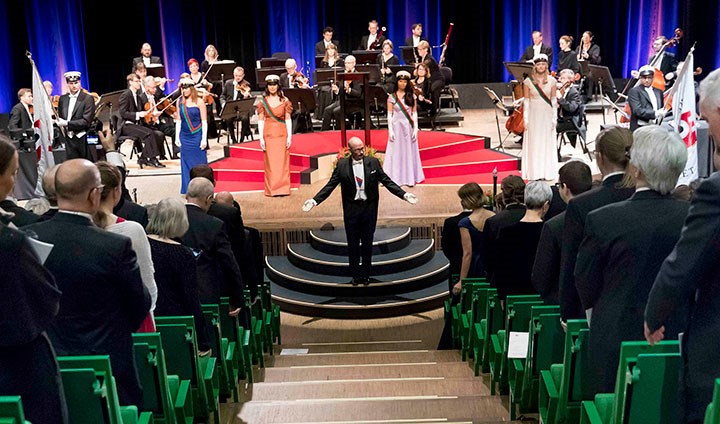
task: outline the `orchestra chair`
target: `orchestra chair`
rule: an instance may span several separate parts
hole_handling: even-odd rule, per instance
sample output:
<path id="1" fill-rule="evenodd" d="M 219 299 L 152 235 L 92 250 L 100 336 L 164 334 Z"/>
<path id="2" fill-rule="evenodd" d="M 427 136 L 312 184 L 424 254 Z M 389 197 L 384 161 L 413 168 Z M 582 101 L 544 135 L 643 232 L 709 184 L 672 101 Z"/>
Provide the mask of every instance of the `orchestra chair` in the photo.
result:
<path id="1" fill-rule="evenodd" d="M 455 112 L 459 112 L 459 107 L 458 94 L 456 89 L 449 87 L 453 79 L 453 72 L 451 68 L 446 66 L 440 68 L 441 72 L 445 81 L 445 85 L 442 89 L 440 95 L 448 95 L 451 97 L 451 101 L 450 106 L 455 108 Z"/>
<path id="2" fill-rule="evenodd" d="M 120 149 L 126 140 L 132 140 L 132 148 L 130 156 L 131 160 L 134 154 L 140 157 L 140 153 L 137 148 L 137 146 L 140 142 L 138 138 L 126 135 L 116 137 L 115 147 L 118 152 L 120 152 Z M 110 133 L 115 134 L 118 128 L 118 122 L 120 118 L 117 114 L 112 114 L 110 117 Z"/>
<path id="3" fill-rule="evenodd" d="M 20 396 L 0 396 L 0 423 L 17 424 L 30 424 L 25 419 L 21 398 Z"/>
<path id="4" fill-rule="evenodd" d="M 574 120 L 572 123 L 574 128 L 558 132 L 557 133 L 557 150 L 558 160 L 561 161 L 561 156 L 560 151 L 563 145 L 569 143 L 568 135 L 575 135 L 577 141 L 580 145 L 584 153 L 588 155 L 591 162 L 594 158 L 588 148 L 587 135 L 587 118 L 585 110 L 585 104 L 580 104 L 579 111 L 580 122 L 578 125 Z"/>

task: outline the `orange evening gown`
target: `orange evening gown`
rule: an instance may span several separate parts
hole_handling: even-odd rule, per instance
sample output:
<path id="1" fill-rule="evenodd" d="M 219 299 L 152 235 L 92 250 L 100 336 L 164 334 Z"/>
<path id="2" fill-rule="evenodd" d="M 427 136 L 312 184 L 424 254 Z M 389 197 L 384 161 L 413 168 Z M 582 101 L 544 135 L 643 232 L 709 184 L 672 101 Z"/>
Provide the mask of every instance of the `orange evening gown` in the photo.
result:
<path id="1" fill-rule="evenodd" d="M 292 110 L 292 105 L 288 99 L 284 97 L 284 101 L 275 107 L 269 106 L 271 111 L 274 116 L 268 116 L 264 101 L 257 102 L 257 110 L 258 118 L 264 121 L 264 136 L 266 149 L 264 155 L 264 181 L 265 185 L 264 192 L 265 196 L 276 196 L 289 195 L 291 186 L 290 173 L 290 156 L 289 151 L 286 147 L 287 135 L 287 130 L 285 122 L 285 118 L 286 114 L 290 114 Z"/>

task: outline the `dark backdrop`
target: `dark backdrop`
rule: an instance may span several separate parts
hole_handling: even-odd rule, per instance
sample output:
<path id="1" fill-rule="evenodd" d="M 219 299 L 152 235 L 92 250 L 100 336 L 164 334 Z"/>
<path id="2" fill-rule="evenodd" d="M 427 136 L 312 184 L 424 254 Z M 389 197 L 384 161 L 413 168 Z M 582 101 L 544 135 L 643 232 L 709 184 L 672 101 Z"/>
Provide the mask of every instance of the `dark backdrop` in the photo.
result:
<path id="1" fill-rule="evenodd" d="M 697 42 L 695 63 L 707 72 L 720 66 L 720 8 L 717 1 L 695 0 L 606 0 L 602 1 L 540 0 L 474 0 L 470 2 L 389 0 L 370 0 L 355 2 L 265 0 L 261 2 L 158 0 L 112 2 L 83 0 L 0 0 L 0 112 L 8 112 L 17 101 L 17 89 L 31 86 L 31 69 L 24 52 L 30 49 L 42 77 L 55 83 L 55 95 L 64 92 L 62 73 L 68 70 L 81 70 L 83 87 L 99 93 L 125 88 L 125 75 L 131 71 L 132 58 L 138 56 L 141 44 L 147 41 L 166 66 L 168 77 L 176 80 L 190 56 L 202 61 L 205 45 L 215 43 L 222 59 L 233 59 L 246 68 L 246 74 L 254 81 L 255 60 L 278 51 L 287 51 L 295 58 L 305 73 L 311 72 L 314 64 L 314 44 L 320 39 L 323 26 L 332 26 L 343 51 L 355 49 L 370 19 L 377 19 L 397 46 L 402 45 L 413 22 L 421 22 L 432 46 L 443 43 L 450 21 L 455 24 L 446 55 L 448 65 L 453 68 L 455 83 L 508 81 L 502 62 L 517 60 L 529 42 L 532 29 L 542 29 L 546 41 L 557 51 L 557 39 L 564 34 L 574 36 L 577 43 L 583 30 L 592 30 L 602 50 L 603 64 L 609 67 L 614 77 L 628 76 L 629 71 L 646 63 L 652 38 L 659 34 L 671 36 L 676 27 L 684 28 L 686 34 L 675 51 L 682 57 L 693 42 Z M 439 59 L 440 47 L 432 51 Z"/>

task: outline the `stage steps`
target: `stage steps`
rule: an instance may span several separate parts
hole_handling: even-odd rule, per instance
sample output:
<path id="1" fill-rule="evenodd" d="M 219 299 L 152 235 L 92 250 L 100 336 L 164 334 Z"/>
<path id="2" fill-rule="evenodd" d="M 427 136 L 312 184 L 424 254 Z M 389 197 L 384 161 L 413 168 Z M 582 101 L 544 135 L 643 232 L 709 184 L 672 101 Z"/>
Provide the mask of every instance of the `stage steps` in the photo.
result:
<path id="1" fill-rule="evenodd" d="M 347 246 L 344 229 L 326 231 L 314 230 L 310 233 L 310 243 L 288 245 L 288 256 L 266 256 L 266 273 L 271 283 L 273 301 L 285 311 L 307 316 L 341 318 L 371 318 L 397 316 L 426 311 L 440 306 L 447 295 L 448 263 L 444 256 L 435 252 L 434 240 L 412 240 L 409 227 L 395 228 L 378 228 L 374 234 L 373 277 L 379 281 L 368 285 L 352 286 L 347 254 Z"/>

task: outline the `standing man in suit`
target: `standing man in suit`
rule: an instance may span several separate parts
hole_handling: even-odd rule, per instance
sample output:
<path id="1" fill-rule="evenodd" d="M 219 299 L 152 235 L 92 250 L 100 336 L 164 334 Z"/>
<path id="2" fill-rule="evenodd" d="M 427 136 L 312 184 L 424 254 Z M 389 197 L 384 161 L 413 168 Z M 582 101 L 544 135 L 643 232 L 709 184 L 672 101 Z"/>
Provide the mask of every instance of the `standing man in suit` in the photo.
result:
<path id="1" fill-rule="evenodd" d="M 638 127 L 654 123 L 655 120 L 664 118 L 665 112 L 663 105 L 663 92 L 652 86 L 655 71 L 652 66 L 647 65 L 640 67 L 639 74 L 639 85 L 628 91 L 628 101 L 631 110 L 630 125 L 630 130 L 635 131 Z"/>
<path id="2" fill-rule="evenodd" d="M 209 215 L 207 211 L 213 203 L 214 187 L 211 181 L 202 177 L 197 177 L 190 181 L 186 195 L 189 229 L 181 238 L 182 244 L 191 248 L 197 256 L 198 286 L 200 303 L 219 303 L 220 297 L 229 296 L 230 300 L 230 315 L 237 316 L 244 302 L 243 283 L 239 267 L 232 250 L 226 227 L 222 220 Z"/>
<path id="3" fill-rule="evenodd" d="M 382 45 L 386 38 L 382 34 L 378 35 L 378 22 L 375 20 L 371 20 L 368 27 L 369 34 L 362 37 L 359 45 L 357 50 L 380 50 Z"/>
<path id="4" fill-rule="evenodd" d="M 559 74 L 559 88 L 556 92 L 558 107 L 558 116 L 556 128 L 557 133 L 564 131 L 580 130 L 581 124 L 581 114 L 583 110 L 582 106 L 583 104 L 580 93 L 573 85 L 575 78 L 575 72 L 569 69 L 562 69 Z M 574 149 L 576 145 L 577 134 L 573 132 L 566 135 Z"/>
<path id="5" fill-rule="evenodd" d="M 547 304 L 559 304 L 559 282 L 562 236 L 565 223 L 565 211 L 545 221 L 542 229 L 537 249 L 531 277 L 532 285 L 542 297 Z M 580 160 L 573 160 L 563 165 L 559 170 L 558 187 L 559 196 L 566 205 L 574 197 L 592 189 L 592 177 L 590 167 Z"/>
<path id="6" fill-rule="evenodd" d="M 411 204 L 417 203 L 417 198 L 414 194 L 405 192 L 385 174 L 377 158 L 365 156 L 365 144 L 359 137 L 353 137 L 347 142 L 352 156 L 339 160 L 327 184 L 317 193 L 315 197 L 304 202 L 303 211 L 307 212 L 330 196 L 336 186 L 340 183 L 343 207 L 344 223 L 348 246 L 350 272 L 352 276 L 351 285 L 370 284 L 372 249 L 373 238 L 376 226 L 379 198 L 378 184 L 382 183 L 390 192 Z M 362 265 L 359 264 L 362 255 Z"/>
<path id="7" fill-rule="evenodd" d="M 135 138 L 138 140 L 135 145 L 138 151 L 142 152 L 141 157 L 137 160 L 141 168 L 146 165 L 164 169 L 165 165 L 159 162 L 158 157 L 160 153 L 158 146 L 163 145 L 165 136 L 161 131 L 155 132 L 150 127 L 143 125 L 143 119 L 148 114 L 152 114 L 159 118 L 161 113 L 157 111 L 144 110 L 144 103 L 140 100 L 142 82 L 139 76 L 134 73 L 130 73 L 126 78 L 128 85 L 128 89 L 121 93 L 118 100 L 118 113 L 119 117 L 118 121 L 117 136 L 127 136 Z"/>
<path id="8" fill-rule="evenodd" d="M 421 41 L 427 41 L 427 38 L 422 36 L 423 28 L 422 23 L 414 23 L 411 27 L 411 36 L 405 39 L 405 46 L 417 47 Z"/>
<path id="9" fill-rule="evenodd" d="M 100 229 L 93 224 L 92 217 L 99 209 L 102 187 L 99 171 L 93 163 L 84 159 L 72 159 L 61 164 L 56 173 L 56 189 L 59 211 L 51 220 L 31 225 L 25 228 L 27 232 L 36 234 L 39 240 L 55 245 L 44 264 L 55 278 L 61 294 L 59 311 L 48 332 L 58 355 L 76 355 L 105 354 L 110 356 L 121 405 L 142 405 L 142 391 L 134 362 L 132 335 L 144 320 L 150 308 L 150 296 L 142 281 L 135 253 L 129 238 Z"/>
<path id="10" fill-rule="evenodd" d="M 650 293 L 645 311 L 645 337 L 651 345 L 666 337 L 673 338 L 666 327 L 673 317 L 684 312 L 685 305 L 689 304 L 689 317 L 682 341 L 682 357 L 680 398 L 682 423 L 702 423 L 707 406 L 712 400 L 714 380 L 720 375 L 720 276 L 720 237 L 720 173 L 716 172 L 701 183 L 695 192 L 679 240 L 660 268 Z M 707 120 L 715 142 L 714 165 L 720 169 L 720 102 L 717 94 L 720 89 L 720 70 L 714 70 L 700 83 L 700 112 Z"/>
<path id="11" fill-rule="evenodd" d="M 252 98 L 251 87 L 249 82 L 245 78 L 244 68 L 237 66 L 233 71 L 233 79 L 227 81 L 224 86 L 220 99 L 223 107 L 227 101 L 232 101 Z M 235 122 L 240 121 L 241 125 L 241 132 L 240 141 L 244 141 L 247 136 L 252 141 L 252 132 L 250 126 L 250 112 L 248 111 L 235 117 L 225 120 L 224 122 L 233 144 L 238 142 L 235 129 Z"/>
<path id="12" fill-rule="evenodd" d="M 334 31 L 332 27 L 328 26 L 323 29 L 323 39 L 316 43 L 315 48 L 315 56 L 324 56 L 328 45 L 333 44 L 338 52 L 340 51 L 339 45 L 337 40 L 332 39 Z"/>
<path id="13" fill-rule="evenodd" d="M 12 138 L 28 130 L 32 131 L 34 119 L 33 115 L 30 111 L 33 105 L 33 94 L 31 89 L 27 88 L 22 88 L 17 92 L 19 101 L 11 110 L 8 125 Z"/>
<path id="14" fill-rule="evenodd" d="M 548 58 L 548 66 L 552 65 L 553 59 L 553 50 L 551 46 L 543 44 L 543 37 L 541 32 L 537 30 L 532 32 L 532 40 L 533 44 L 527 47 L 525 51 L 519 60 L 527 62 L 531 61 L 541 53 L 546 54 Z"/>
<path id="15" fill-rule="evenodd" d="M 87 93 L 81 90 L 80 78 L 82 73 L 75 71 L 69 71 L 64 74 L 69 92 L 60 96 L 58 103 L 58 115 L 57 126 L 65 128 L 65 147 L 67 159 L 81 158 L 86 159 L 90 159 L 86 138 L 87 130 L 89 130 L 93 120 L 95 111 L 95 105 L 93 97 Z"/>
<path id="16" fill-rule="evenodd" d="M 152 56 L 152 49 L 150 44 L 146 42 L 141 47 L 140 51 L 141 55 L 133 59 L 132 70 L 136 69 L 136 63 L 143 63 L 146 67 L 151 64 L 162 64 L 160 57 L 156 56 Z"/>

